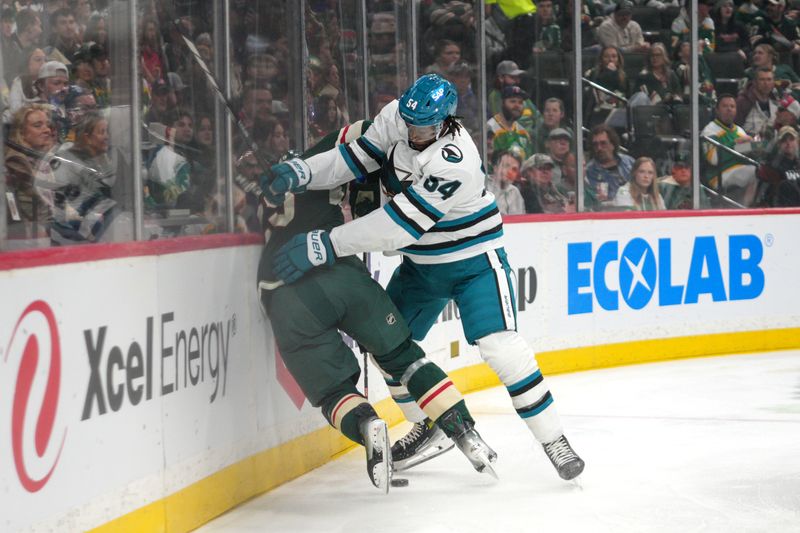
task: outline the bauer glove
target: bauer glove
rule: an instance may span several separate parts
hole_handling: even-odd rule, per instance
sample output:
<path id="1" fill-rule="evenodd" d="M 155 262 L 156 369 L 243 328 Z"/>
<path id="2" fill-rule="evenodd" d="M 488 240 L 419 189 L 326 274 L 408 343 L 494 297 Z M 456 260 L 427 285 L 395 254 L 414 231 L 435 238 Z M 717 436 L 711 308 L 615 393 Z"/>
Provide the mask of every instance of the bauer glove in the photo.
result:
<path id="1" fill-rule="evenodd" d="M 270 171 L 261 176 L 261 185 L 265 196 L 270 203 L 280 205 L 285 201 L 286 192 L 300 193 L 305 191 L 307 185 L 311 179 L 311 171 L 306 162 L 299 158 L 294 158 L 272 166 Z"/>
<path id="2" fill-rule="evenodd" d="M 300 278 L 308 271 L 317 266 L 333 264 L 336 258 L 328 233 L 323 230 L 314 230 L 308 233 L 295 235 L 277 251 L 273 260 L 272 270 L 275 276 L 287 284 L 292 283 Z"/>

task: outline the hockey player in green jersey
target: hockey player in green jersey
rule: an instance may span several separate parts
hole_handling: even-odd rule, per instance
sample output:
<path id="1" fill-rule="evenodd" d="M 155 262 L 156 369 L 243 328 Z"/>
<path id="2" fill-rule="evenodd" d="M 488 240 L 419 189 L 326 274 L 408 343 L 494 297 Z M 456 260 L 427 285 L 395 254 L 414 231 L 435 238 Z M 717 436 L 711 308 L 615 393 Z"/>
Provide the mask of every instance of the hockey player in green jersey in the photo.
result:
<path id="1" fill-rule="evenodd" d="M 478 471 L 494 474 L 492 465 L 497 456 L 474 429 L 474 422 L 459 392 L 443 370 L 424 357 L 424 352 L 411 338 L 411 332 L 401 314 L 361 261 L 353 256 L 322 266 L 299 282 L 286 286 L 273 275 L 271 268 L 273 254 L 293 236 L 316 229 L 329 230 L 344 223 L 340 204 L 345 195 L 342 187 L 327 191 L 313 191 L 300 195 L 288 194 L 270 207 L 258 187 L 251 183 L 242 187 L 261 197 L 266 242 L 258 268 L 258 285 L 261 303 L 270 320 L 276 340 L 285 364 L 311 403 L 320 409 L 328 422 L 348 438 L 366 447 L 368 475 L 376 487 L 388 492 L 392 473 L 392 456 L 385 422 L 379 418 L 367 399 L 356 388 L 360 370 L 355 356 L 342 340 L 339 330 L 345 332 L 372 354 L 374 361 L 384 374 L 404 385 L 427 416 L 454 441 Z M 370 123 L 359 122 L 327 136 L 303 155 L 308 156 L 358 138 Z M 319 264 L 325 264 L 324 248 L 317 248 Z"/>

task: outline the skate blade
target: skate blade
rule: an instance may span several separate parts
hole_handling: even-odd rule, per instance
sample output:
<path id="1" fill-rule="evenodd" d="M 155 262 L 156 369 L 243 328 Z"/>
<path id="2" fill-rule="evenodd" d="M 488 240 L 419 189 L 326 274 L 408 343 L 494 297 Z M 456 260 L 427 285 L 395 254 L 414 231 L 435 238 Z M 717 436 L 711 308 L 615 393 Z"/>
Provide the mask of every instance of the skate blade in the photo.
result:
<path id="1" fill-rule="evenodd" d="M 423 452 L 405 460 L 394 462 L 394 471 L 399 472 L 407 470 L 437 457 L 451 450 L 455 447 L 455 442 L 450 441 L 449 445 L 443 446 L 433 446 Z"/>
<path id="2" fill-rule="evenodd" d="M 477 471 L 481 473 L 486 473 L 492 476 L 496 480 L 500 480 L 492 465 L 497 459 L 497 455 L 495 454 L 490 455 L 484 452 L 479 454 L 479 460 L 481 461 L 482 465 L 476 468 Z"/>
<path id="3" fill-rule="evenodd" d="M 384 458 L 382 462 L 374 465 L 372 471 L 373 484 L 387 495 L 390 489 L 393 471 L 392 459 L 388 431 L 388 426 L 382 420 L 371 428 L 371 443 L 373 452 L 379 450 Z"/>

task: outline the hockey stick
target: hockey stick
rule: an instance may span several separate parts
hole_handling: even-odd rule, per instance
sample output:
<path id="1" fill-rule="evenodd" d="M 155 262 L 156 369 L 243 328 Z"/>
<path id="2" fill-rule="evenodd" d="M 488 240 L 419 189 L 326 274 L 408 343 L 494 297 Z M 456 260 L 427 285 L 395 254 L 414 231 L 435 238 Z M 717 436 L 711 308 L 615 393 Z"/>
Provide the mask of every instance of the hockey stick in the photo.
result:
<path id="1" fill-rule="evenodd" d="M 194 44 L 184 33 L 183 29 L 178 22 L 174 21 L 173 23 L 178 33 L 181 37 L 190 54 L 205 75 L 209 85 L 218 98 L 225 106 L 232 120 L 237 126 L 245 141 L 250 148 L 254 156 L 265 172 L 269 171 L 271 165 L 259 155 L 258 147 L 237 115 L 235 110 L 231 102 L 222 91 L 215 77 L 208 67 Z"/>

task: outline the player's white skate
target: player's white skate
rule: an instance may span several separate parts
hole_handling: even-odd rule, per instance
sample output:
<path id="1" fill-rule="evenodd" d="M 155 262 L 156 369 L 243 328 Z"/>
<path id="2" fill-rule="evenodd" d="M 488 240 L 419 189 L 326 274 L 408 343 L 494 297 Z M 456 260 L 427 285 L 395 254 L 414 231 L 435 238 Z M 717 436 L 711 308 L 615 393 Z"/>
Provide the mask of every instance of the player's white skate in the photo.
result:
<path id="1" fill-rule="evenodd" d="M 586 464 L 575 452 L 564 435 L 549 443 L 544 443 L 543 447 L 548 457 L 562 479 L 567 480 L 572 480 L 582 473 Z"/>
<path id="2" fill-rule="evenodd" d="M 446 452 L 454 448 L 455 444 L 439 427 L 426 420 L 415 424 L 407 434 L 392 445 L 391 451 L 393 460 L 393 465 L 396 472 L 409 469 Z"/>
<path id="3" fill-rule="evenodd" d="M 384 420 L 373 416 L 361 422 L 359 428 L 363 438 L 367 462 L 367 472 L 374 486 L 388 494 L 392 476 L 392 458 L 389 443 L 388 428 Z"/>
<path id="4" fill-rule="evenodd" d="M 474 428 L 471 422 L 464 420 L 459 411 L 455 409 L 450 409 L 436 422 L 441 424 L 443 429 L 448 433 L 476 470 L 481 473 L 487 473 L 498 479 L 492 465 L 497 459 L 497 454 L 485 442 Z"/>

